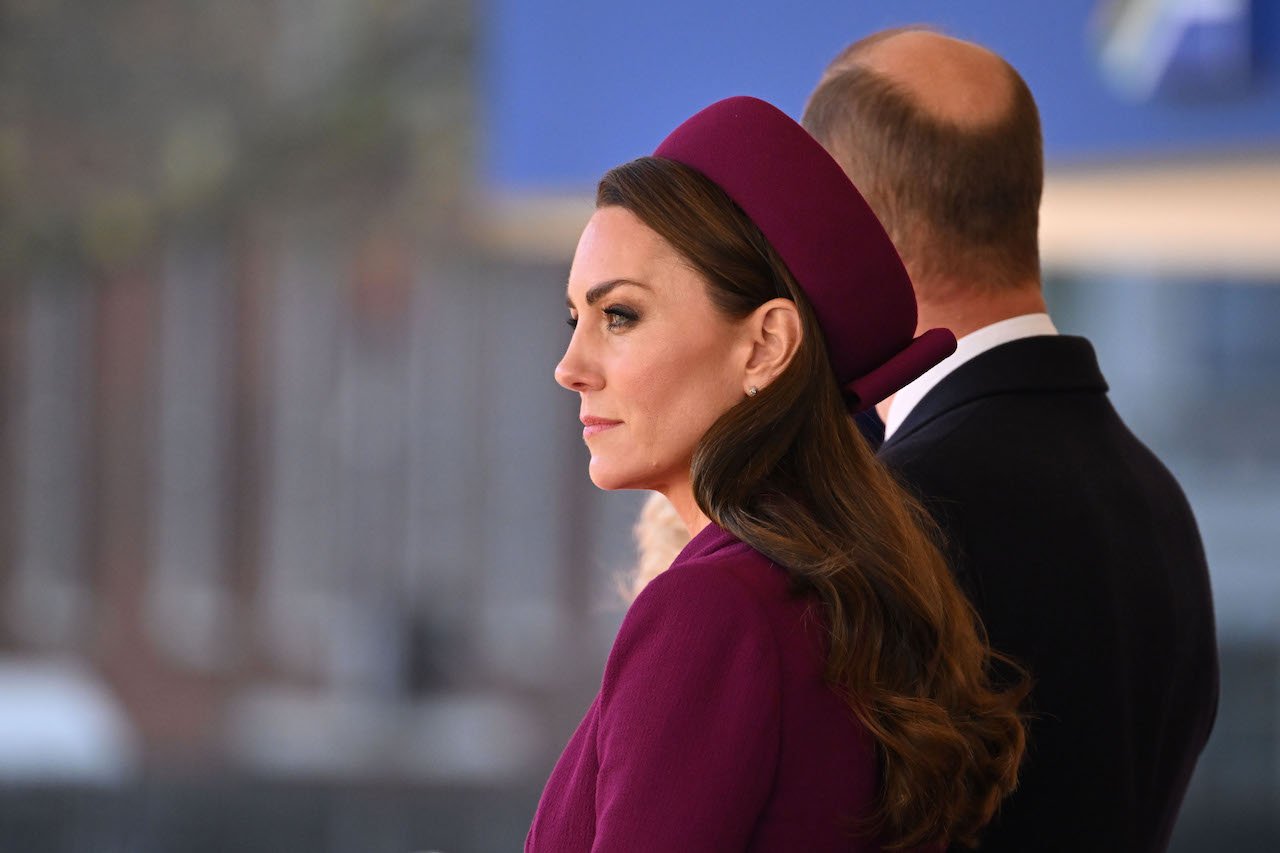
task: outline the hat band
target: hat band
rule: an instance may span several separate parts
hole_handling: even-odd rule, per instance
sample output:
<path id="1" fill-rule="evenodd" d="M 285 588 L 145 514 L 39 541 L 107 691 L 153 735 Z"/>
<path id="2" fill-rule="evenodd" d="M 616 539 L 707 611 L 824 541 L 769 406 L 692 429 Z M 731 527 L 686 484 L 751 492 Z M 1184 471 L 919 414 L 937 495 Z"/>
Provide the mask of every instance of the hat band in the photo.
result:
<path id="1" fill-rule="evenodd" d="M 941 361 L 955 352 L 957 345 L 955 336 L 947 329 L 935 328 L 927 331 L 913 340 L 907 347 L 867 374 L 846 384 L 842 390 L 849 410 L 854 413 L 866 410 L 921 376 Z"/>

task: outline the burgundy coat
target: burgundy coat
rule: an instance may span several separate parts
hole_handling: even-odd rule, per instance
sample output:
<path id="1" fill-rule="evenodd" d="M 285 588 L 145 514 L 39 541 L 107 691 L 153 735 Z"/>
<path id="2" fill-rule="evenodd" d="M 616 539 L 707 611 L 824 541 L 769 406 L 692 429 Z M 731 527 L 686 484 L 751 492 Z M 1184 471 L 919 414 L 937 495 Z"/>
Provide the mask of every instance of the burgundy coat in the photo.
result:
<path id="1" fill-rule="evenodd" d="M 546 853 L 634 851 L 807 851 L 874 851 L 881 847 L 846 830 L 852 821 L 869 813 L 878 781 L 873 740 L 822 678 L 826 650 L 822 609 L 816 598 L 791 596 L 786 572 L 712 522 L 693 539 L 668 570 L 654 579 L 634 601 L 622 624 L 607 663 L 600 691 L 560 758 L 546 786 L 526 841 L 525 850 Z"/>

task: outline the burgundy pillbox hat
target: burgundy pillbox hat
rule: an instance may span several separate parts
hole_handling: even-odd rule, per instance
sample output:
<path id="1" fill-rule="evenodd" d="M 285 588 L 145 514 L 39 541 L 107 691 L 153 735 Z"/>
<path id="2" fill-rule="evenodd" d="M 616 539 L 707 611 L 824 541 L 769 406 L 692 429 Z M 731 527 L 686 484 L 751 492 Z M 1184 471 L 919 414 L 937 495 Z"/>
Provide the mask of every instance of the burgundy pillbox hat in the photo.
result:
<path id="1" fill-rule="evenodd" d="M 785 262 L 812 304 L 826 341 L 829 359 L 851 410 L 860 411 L 895 393 L 956 350 L 955 336 L 946 329 L 931 329 L 913 340 L 918 310 L 908 274 L 881 224 L 837 162 L 803 128 L 771 104 L 752 97 L 739 96 L 718 101 L 684 122 L 659 145 L 653 156 L 676 161 L 697 170 L 724 190 L 759 228 Z"/>

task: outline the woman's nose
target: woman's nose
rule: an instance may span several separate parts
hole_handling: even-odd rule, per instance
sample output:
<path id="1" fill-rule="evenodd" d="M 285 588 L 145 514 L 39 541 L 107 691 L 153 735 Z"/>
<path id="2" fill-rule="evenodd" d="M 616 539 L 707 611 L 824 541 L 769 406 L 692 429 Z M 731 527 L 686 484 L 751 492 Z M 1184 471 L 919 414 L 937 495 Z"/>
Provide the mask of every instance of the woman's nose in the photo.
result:
<path id="1" fill-rule="evenodd" d="M 593 366 L 582 351 L 582 347 L 577 344 L 577 335 L 570 342 L 565 353 L 554 371 L 556 382 L 566 389 L 579 392 L 598 389 L 604 383 L 599 370 Z"/>

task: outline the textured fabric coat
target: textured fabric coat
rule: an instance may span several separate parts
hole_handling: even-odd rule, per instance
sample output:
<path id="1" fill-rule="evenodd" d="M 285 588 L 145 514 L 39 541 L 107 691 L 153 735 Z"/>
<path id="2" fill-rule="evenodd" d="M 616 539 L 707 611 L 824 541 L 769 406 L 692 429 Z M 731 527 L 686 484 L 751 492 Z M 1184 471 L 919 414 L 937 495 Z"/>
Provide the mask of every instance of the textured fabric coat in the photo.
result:
<path id="1" fill-rule="evenodd" d="M 1033 674 L 1031 743 L 1019 786 L 984 836 L 983 853 L 1074 851 L 1140 853 L 1165 850 L 1188 781 L 1215 718 L 1218 693 L 1217 655 L 1209 579 L 1195 520 L 1178 484 L 1156 457 L 1128 430 L 1111 405 L 1091 345 L 1083 338 L 1046 336 L 1005 343 L 964 363 L 927 394 L 880 450 L 880 457 L 919 493 L 948 534 L 953 564 L 986 625 L 992 646 L 1021 660 Z"/>
<path id="2" fill-rule="evenodd" d="M 867 814 L 878 786 L 874 743 L 840 698 L 822 680 L 826 646 L 821 607 L 813 597 L 791 595 L 787 573 L 713 523 L 696 535 L 669 569 L 654 579 L 630 606 L 608 659 L 600 692 L 560 758 L 545 788 L 524 850 L 551 853 L 634 851 L 804 851 L 814 853 L 880 850 L 876 844 L 852 838 L 851 821 Z"/>

